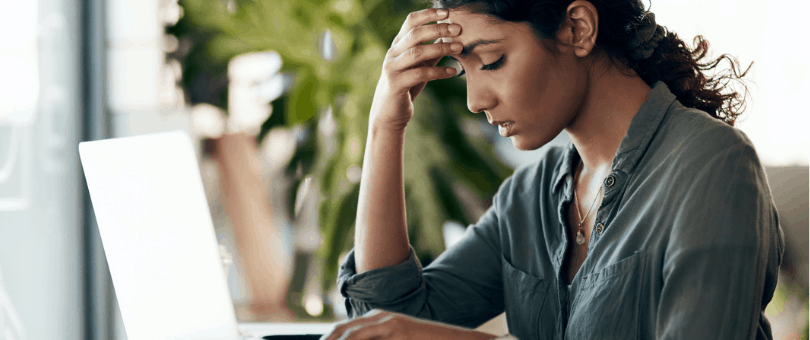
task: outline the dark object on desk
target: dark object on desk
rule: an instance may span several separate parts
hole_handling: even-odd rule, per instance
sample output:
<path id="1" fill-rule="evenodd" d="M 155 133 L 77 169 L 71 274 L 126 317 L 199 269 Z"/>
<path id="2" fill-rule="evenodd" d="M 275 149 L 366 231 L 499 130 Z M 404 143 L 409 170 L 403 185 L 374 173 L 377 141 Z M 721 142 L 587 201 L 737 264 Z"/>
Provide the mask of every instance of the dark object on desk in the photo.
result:
<path id="1" fill-rule="evenodd" d="M 263 339 L 274 340 L 316 340 L 320 339 L 322 335 L 308 334 L 310 335 L 271 335 L 263 337 Z"/>

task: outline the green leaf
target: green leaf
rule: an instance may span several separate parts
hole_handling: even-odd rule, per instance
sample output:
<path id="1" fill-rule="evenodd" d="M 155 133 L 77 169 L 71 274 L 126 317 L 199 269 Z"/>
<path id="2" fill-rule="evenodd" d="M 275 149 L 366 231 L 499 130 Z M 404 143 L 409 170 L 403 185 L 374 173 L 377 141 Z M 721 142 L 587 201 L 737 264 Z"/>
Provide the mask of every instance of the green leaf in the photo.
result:
<path id="1" fill-rule="evenodd" d="M 296 79 L 290 95 L 290 105 L 287 114 L 287 119 L 290 124 L 294 124 L 303 122 L 313 117 L 318 109 L 313 99 L 315 98 L 317 86 L 317 78 L 308 72 L 301 72 Z"/>

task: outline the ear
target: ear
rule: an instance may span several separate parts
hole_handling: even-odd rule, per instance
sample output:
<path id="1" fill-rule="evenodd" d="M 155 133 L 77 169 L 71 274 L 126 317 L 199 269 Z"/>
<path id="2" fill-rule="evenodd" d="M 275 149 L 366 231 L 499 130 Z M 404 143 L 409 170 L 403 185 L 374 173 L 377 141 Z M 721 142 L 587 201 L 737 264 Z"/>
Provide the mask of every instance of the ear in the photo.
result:
<path id="1" fill-rule="evenodd" d="M 557 41 L 562 45 L 571 48 L 577 57 L 586 57 L 592 52 L 595 46 L 598 34 L 598 14 L 595 7 L 588 1 L 577 0 L 573 2 L 567 7 L 565 16 L 560 28 L 557 33 Z"/>

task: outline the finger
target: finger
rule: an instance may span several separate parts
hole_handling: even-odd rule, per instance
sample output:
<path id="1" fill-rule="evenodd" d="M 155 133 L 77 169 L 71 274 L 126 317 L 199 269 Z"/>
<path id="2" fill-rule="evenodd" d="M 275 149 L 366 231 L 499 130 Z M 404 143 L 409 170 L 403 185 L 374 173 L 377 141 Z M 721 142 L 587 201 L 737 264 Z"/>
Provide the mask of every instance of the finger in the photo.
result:
<path id="1" fill-rule="evenodd" d="M 426 42 L 448 37 L 452 38 L 460 34 L 461 26 L 457 24 L 439 23 L 441 24 L 417 26 L 393 43 L 390 53 L 393 57 L 398 55 L 414 46 L 422 44 Z"/>
<path id="2" fill-rule="evenodd" d="M 433 44 L 421 45 L 414 46 L 403 53 L 387 62 L 385 67 L 388 72 L 399 72 L 413 68 L 423 63 L 449 55 L 455 55 L 459 53 L 463 47 L 460 43 L 456 42 L 450 43 L 438 42 Z"/>
<path id="3" fill-rule="evenodd" d="M 448 10 L 444 9 L 429 8 L 418 11 L 409 13 L 398 34 L 397 37 L 404 36 L 415 27 L 425 25 L 431 22 L 434 22 L 448 18 Z"/>
<path id="4" fill-rule="evenodd" d="M 422 67 L 404 71 L 397 79 L 397 83 L 393 85 L 397 88 L 402 89 L 410 89 L 416 86 L 433 80 L 450 78 L 456 74 L 456 70 L 452 67 L 438 66 L 436 67 Z M 411 95 L 415 97 L 415 92 Z"/>
<path id="5" fill-rule="evenodd" d="M 380 338 L 384 338 L 386 339 L 390 337 L 394 331 L 393 324 L 385 321 L 391 320 L 395 315 L 389 315 L 382 319 L 378 322 L 373 324 L 368 324 L 352 328 L 347 331 L 340 340 L 360 340 Z"/>
<path id="6" fill-rule="evenodd" d="M 416 67 L 422 67 L 426 66 L 429 67 L 433 67 L 437 65 L 440 60 L 445 56 L 443 55 L 433 59 L 427 60 L 417 65 Z"/>
<path id="7" fill-rule="evenodd" d="M 409 89 L 410 95 L 412 100 L 416 98 L 421 91 L 423 90 L 426 85 L 426 82 L 422 82 L 417 84 Z M 437 58 L 435 59 L 426 61 L 416 66 L 418 67 L 432 67 L 436 66 L 441 58 Z M 451 77 L 456 75 L 457 71 L 446 70 L 449 76 L 447 77 Z"/>
<path id="8" fill-rule="evenodd" d="M 363 316 L 334 326 L 333 330 L 327 334 L 321 337 L 321 340 L 336 340 L 342 336 L 348 329 L 365 324 L 372 324 L 377 322 L 381 319 L 390 314 L 390 313 L 384 311 L 378 310 L 372 310 Z"/>

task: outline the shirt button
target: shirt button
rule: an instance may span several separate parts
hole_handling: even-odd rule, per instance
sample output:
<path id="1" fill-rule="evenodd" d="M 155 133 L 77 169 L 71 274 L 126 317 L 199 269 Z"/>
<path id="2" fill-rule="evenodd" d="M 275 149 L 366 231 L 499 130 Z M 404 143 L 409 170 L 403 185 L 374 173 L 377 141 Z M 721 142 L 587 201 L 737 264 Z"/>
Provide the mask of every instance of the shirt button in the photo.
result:
<path id="1" fill-rule="evenodd" d="M 605 179 L 604 183 L 608 188 L 612 187 L 615 183 L 615 177 L 612 175 L 611 175 L 606 178 Z"/>
<path id="2" fill-rule="evenodd" d="M 597 234 L 599 234 L 601 235 L 602 231 L 603 233 L 604 226 L 602 223 L 598 223 L 600 224 L 597 224 L 596 229 Z"/>

